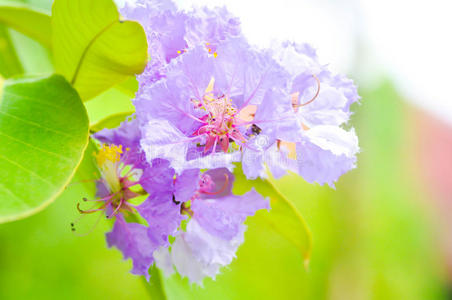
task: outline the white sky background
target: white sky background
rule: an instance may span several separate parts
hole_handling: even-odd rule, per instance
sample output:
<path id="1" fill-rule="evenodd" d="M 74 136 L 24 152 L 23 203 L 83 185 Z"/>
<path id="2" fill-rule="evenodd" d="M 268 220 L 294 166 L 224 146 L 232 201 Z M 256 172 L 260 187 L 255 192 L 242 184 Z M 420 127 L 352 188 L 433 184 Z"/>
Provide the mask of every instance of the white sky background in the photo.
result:
<path id="1" fill-rule="evenodd" d="M 230 11 L 241 19 L 243 31 L 252 43 L 262 46 L 267 46 L 276 40 L 291 40 L 310 43 L 317 49 L 322 63 L 329 63 L 333 70 L 353 74 L 354 79 L 364 88 L 375 84 L 385 75 L 389 75 L 395 82 L 398 89 L 407 99 L 428 110 L 452 125 L 452 1 L 448 0 L 174 0 L 183 8 L 189 8 L 193 5 L 206 5 L 211 6 L 226 5 Z"/>

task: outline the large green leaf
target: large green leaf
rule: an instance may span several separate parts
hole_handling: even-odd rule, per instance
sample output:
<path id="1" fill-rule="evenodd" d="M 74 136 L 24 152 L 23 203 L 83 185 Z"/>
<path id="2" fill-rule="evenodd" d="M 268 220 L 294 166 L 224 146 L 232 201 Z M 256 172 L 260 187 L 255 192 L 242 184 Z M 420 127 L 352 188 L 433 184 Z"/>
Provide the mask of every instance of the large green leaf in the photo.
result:
<path id="1" fill-rule="evenodd" d="M 52 18 L 53 46 L 56 70 L 70 81 L 78 91 L 83 100 L 87 100 L 101 93 L 116 84 L 126 80 L 131 75 L 137 74 L 142 72 L 147 62 L 147 44 L 145 32 L 138 23 L 130 21 L 120 21 L 119 14 L 112 0 L 55 0 L 52 11 Z"/>
<path id="2" fill-rule="evenodd" d="M 30 8 L 29 5 L 4 1 L 0 1 L 0 22 L 38 41 L 48 48 L 51 48 L 51 19 L 49 15 L 42 11 Z"/>
<path id="3" fill-rule="evenodd" d="M 58 75 L 54 75 L 46 78 L 9 80 L 5 81 L 0 107 L 0 175 L 0 223 L 26 217 L 41 210 L 49 204 L 59 195 L 70 180 L 81 160 L 88 141 L 88 120 L 86 111 L 77 93 L 63 77 Z"/>

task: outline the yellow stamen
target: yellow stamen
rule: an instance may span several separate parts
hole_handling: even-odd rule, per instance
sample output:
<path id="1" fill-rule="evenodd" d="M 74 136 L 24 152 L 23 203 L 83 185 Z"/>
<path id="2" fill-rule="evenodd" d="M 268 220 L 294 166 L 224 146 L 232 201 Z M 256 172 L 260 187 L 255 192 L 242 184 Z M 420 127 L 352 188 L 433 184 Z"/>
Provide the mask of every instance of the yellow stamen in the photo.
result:
<path id="1" fill-rule="evenodd" d="M 98 165 L 101 166 L 105 164 L 108 161 L 115 163 L 120 161 L 121 154 L 123 153 L 122 146 L 122 145 L 117 146 L 115 145 L 108 145 L 104 144 L 97 154 L 95 154 Z"/>

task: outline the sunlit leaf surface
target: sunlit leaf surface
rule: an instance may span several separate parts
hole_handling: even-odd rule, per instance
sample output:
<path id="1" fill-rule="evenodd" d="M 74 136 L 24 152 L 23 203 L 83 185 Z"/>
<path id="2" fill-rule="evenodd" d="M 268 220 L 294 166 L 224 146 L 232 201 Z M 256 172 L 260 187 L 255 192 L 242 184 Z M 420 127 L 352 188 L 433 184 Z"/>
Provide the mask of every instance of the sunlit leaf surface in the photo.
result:
<path id="1" fill-rule="evenodd" d="M 138 23 L 130 21 L 121 21 L 117 9 L 112 0 L 55 0 L 52 11 L 52 36 L 56 71 L 66 77 L 75 87 L 83 100 L 92 98 L 116 84 L 126 80 L 131 75 L 142 72 L 147 62 L 147 43 L 145 34 L 142 28 Z"/>
<path id="2" fill-rule="evenodd" d="M 71 178 L 81 159 L 88 141 L 88 121 L 86 111 L 77 93 L 62 76 L 54 75 L 48 78 L 11 80 L 5 81 L 0 104 L 0 176 L 0 222 L 4 222 L 22 218 L 37 212 L 47 206 L 59 195 Z"/>

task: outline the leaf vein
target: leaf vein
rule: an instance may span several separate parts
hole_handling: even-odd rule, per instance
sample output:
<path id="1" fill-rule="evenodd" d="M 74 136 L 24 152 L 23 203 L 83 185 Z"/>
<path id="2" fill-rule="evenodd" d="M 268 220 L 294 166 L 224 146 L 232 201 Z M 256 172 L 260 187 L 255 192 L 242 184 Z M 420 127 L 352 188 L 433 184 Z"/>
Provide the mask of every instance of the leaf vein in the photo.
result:
<path id="1" fill-rule="evenodd" d="M 26 168 L 20 164 L 5 157 L 1 155 L 0 154 L 0 159 L 2 159 L 7 162 L 18 167 L 19 168 L 35 176 L 52 187 L 54 187 L 54 184 L 49 181 L 36 173 Z"/>
<path id="2" fill-rule="evenodd" d="M 64 132 L 47 127 L 41 125 L 35 122 L 29 121 L 13 115 L 7 113 L 2 111 L 0 111 L 0 114 L 10 117 L 27 124 L 32 125 L 36 127 L 45 129 L 46 130 L 51 131 L 60 135 L 66 136 L 68 137 L 72 137 L 72 136 Z"/>
<path id="3" fill-rule="evenodd" d="M 23 140 L 18 139 L 4 133 L 0 131 L 0 135 L 2 135 L 12 140 L 20 143 L 27 146 L 28 147 L 35 149 L 44 153 L 46 153 L 57 157 L 63 159 L 67 161 L 71 161 L 71 159 L 58 153 L 50 151 L 44 149 L 33 145 L 23 141 Z"/>

